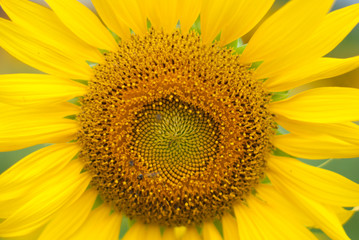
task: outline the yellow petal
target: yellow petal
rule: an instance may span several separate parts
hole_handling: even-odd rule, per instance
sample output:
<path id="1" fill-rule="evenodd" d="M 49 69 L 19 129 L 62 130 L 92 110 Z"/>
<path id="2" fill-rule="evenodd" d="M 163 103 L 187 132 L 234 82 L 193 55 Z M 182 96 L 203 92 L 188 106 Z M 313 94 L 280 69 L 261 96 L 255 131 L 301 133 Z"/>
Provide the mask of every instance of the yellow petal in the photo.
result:
<path id="1" fill-rule="evenodd" d="M 66 26 L 76 35 L 81 39 L 91 45 L 97 48 L 116 51 L 117 47 L 117 44 L 111 34 L 92 11 L 79 2 L 75 0 L 63 0 L 59 1 L 55 0 L 46 0 L 46 1 L 55 13 Z"/>
<path id="2" fill-rule="evenodd" d="M 79 111 L 77 106 L 69 103 L 60 104 L 52 105 L 40 108 L 27 108 L 17 107 L 5 104 L 0 104 L 2 111 L 0 114 L 0 151 L 10 151 L 28 147 L 42 143 L 60 143 L 67 142 L 75 138 L 78 126 L 77 122 L 69 119 L 64 119 L 63 117 L 75 114 Z"/>
<path id="3" fill-rule="evenodd" d="M 264 86 L 271 92 L 283 91 L 291 89 L 307 83 L 321 79 L 329 78 L 337 76 L 353 70 L 359 66 L 359 56 L 345 59 L 327 58 L 319 58 L 308 63 L 300 66 L 296 68 L 286 71 L 277 76 L 270 78 L 264 82 Z"/>
<path id="4" fill-rule="evenodd" d="M 87 239 L 106 240 L 117 240 L 119 236 L 122 218 L 122 215 L 116 212 L 110 213 L 112 208 L 104 204 L 92 211 L 87 219 L 78 231 L 73 235 L 72 235 L 70 239 L 79 240 Z"/>
<path id="5" fill-rule="evenodd" d="M 294 240 L 311 239 L 315 240 L 316 239 L 312 233 L 308 229 L 298 222 L 295 221 L 294 218 L 287 218 L 286 216 L 279 213 L 268 204 L 252 196 L 252 197 L 247 198 L 248 206 L 242 205 L 234 205 L 234 209 L 238 224 L 239 234 L 241 240 L 266 239 L 289 239 Z M 289 212 L 288 215 L 293 213 Z"/>
<path id="6" fill-rule="evenodd" d="M 62 78 L 49 75 L 39 74 L 9 74 L 0 76 L 0 101 L 12 105 L 28 106 L 31 105 L 45 105 L 63 102 L 78 96 L 84 95 L 86 92 L 86 86 L 65 78 Z"/>
<path id="7" fill-rule="evenodd" d="M 0 187 L 1 191 L 0 196 L 0 218 L 6 218 L 21 206 L 34 197 L 38 188 L 41 189 L 41 183 L 44 183 L 51 177 L 60 173 L 79 151 L 80 147 L 76 144 L 66 144 L 57 144 L 41 149 L 30 154 L 15 164 L 3 173 L 0 176 Z M 40 183 L 39 185 L 34 186 L 34 183 Z"/>
<path id="8" fill-rule="evenodd" d="M 67 239 L 76 232 L 85 221 L 88 217 L 90 213 L 96 198 L 98 194 L 96 190 L 92 189 L 89 189 L 76 201 L 68 207 L 60 210 L 56 214 L 50 222 L 45 228 L 38 239 L 41 240 L 47 240 L 49 239 L 54 240 L 58 239 L 59 240 Z M 88 232 L 92 232 L 93 228 L 92 229 Z"/>
<path id="9" fill-rule="evenodd" d="M 221 29 L 228 19 L 228 16 L 234 16 L 238 8 L 238 1 L 232 0 L 223 1 L 215 0 L 203 0 L 200 14 L 201 20 L 201 36 L 204 44 L 208 44 L 212 42 L 216 36 L 220 33 Z"/>
<path id="10" fill-rule="evenodd" d="M 66 28 L 52 11 L 45 7 L 26 0 L 1 0 L 0 3 L 12 21 L 31 32 L 34 38 L 60 50 L 65 56 L 71 56 L 71 59 L 78 59 L 83 62 L 87 60 L 94 62 L 100 62 L 103 58 L 99 51 L 95 48 L 87 44 L 75 36 L 70 30 Z"/>
<path id="11" fill-rule="evenodd" d="M 157 225 L 148 225 L 146 230 L 146 237 L 142 239 L 147 240 L 160 240 L 162 239 L 161 234 L 160 227 Z"/>
<path id="12" fill-rule="evenodd" d="M 352 217 L 355 212 L 354 210 L 347 210 L 342 207 L 336 206 L 327 206 L 327 208 L 335 213 L 339 220 L 341 224 L 344 224 Z"/>
<path id="13" fill-rule="evenodd" d="M 238 230 L 239 234 L 241 240 L 265 239 L 271 239 L 266 234 L 266 229 L 262 229 L 263 219 L 262 222 L 255 216 L 255 214 L 252 209 L 251 209 L 247 206 L 241 204 L 237 204 L 233 206 L 235 214 L 237 221 Z"/>
<path id="14" fill-rule="evenodd" d="M 296 221 L 303 225 L 307 227 L 314 227 L 315 225 L 312 219 L 311 219 L 296 207 L 296 205 L 294 204 L 276 189 L 273 185 L 269 184 L 261 184 L 256 187 L 256 196 L 268 203 L 274 210 L 288 218 L 292 218 L 292 221 Z"/>
<path id="15" fill-rule="evenodd" d="M 359 205 L 359 185 L 344 177 L 334 172 L 324 169 L 308 165 L 292 158 L 280 157 L 276 156 L 272 156 L 268 162 L 268 167 L 271 174 L 275 174 L 282 182 L 290 188 L 312 199 L 329 205 L 346 206 L 354 206 Z"/>
<path id="16" fill-rule="evenodd" d="M 87 173 L 79 174 L 83 167 L 83 163 L 78 160 L 76 161 L 72 161 L 57 175 L 49 179 L 44 183 L 36 182 L 32 184 L 42 184 L 42 190 L 37 192 L 37 193 L 34 197 L 19 208 L 11 215 L 0 224 L 0 236 L 5 237 L 14 237 L 27 234 L 35 230 L 39 227 L 48 222 L 51 217 L 55 213 L 62 208 L 70 205 L 80 197 L 88 186 L 91 179 L 91 176 Z"/>
<path id="17" fill-rule="evenodd" d="M 108 2 L 107 0 L 92 0 L 92 2 L 101 18 L 108 28 L 110 29 L 118 35 L 121 39 L 126 40 L 130 38 L 130 28 L 125 24 L 121 21 L 119 19 L 117 16 L 118 15 Z"/>
<path id="18" fill-rule="evenodd" d="M 125 24 L 135 32 L 136 34 L 141 35 L 145 34 L 147 31 L 147 18 L 145 14 L 145 6 L 147 6 L 144 1 L 138 0 L 127 1 L 119 0 L 106 0 L 109 5 L 110 5 L 112 9 L 115 9 L 116 16 L 119 21 Z"/>
<path id="19" fill-rule="evenodd" d="M 254 0 L 248 1 L 242 0 L 240 1 L 235 1 L 236 12 L 231 16 L 226 16 L 222 23 L 223 25 L 221 35 L 221 44 L 224 45 L 229 43 L 241 37 L 245 34 L 249 32 L 255 25 L 259 23 L 259 22 L 272 6 L 275 0 Z"/>
<path id="20" fill-rule="evenodd" d="M 316 59 L 325 55 L 335 48 L 359 22 L 359 4 L 355 4 L 332 12 L 328 14 L 313 33 L 309 35 L 301 42 L 291 48 L 283 55 L 279 56 L 273 61 L 264 62 L 257 70 L 257 75 L 259 79 L 272 77 L 278 74 L 285 74 L 286 70 L 306 62 Z"/>
<path id="21" fill-rule="evenodd" d="M 333 3 L 333 0 L 292 0 L 265 21 L 258 29 L 250 40 L 240 59 L 241 63 L 248 63 L 260 61 L 264 61 L 264 62 L 284 56 L 309 36 L 311 35 L 321 22 Z"/>
<path id="22" fill-rule="evenodd" d="M 10 238 L 6 238 L 6 240 L 37 240 L 39 237 L 44 227 L 41 227 L 36 230 L 28 234 L 18 237 Z"/>
<path id="23" fill-rule="evenodd" d="M 175 28 L 178 21 L 177 5 L 182 3 L 175 0 L 170 0 L 172 1 L 164 0 L 146 0 L 148 1 L 143 1 L 143 6 L 150 21 L 152 26 L 156 29 L 160 30 L 162 29 L 165 33 L 169 33 L 173 32 Z"/>
<path id="24" fill-rule="evenodd" d="M 0 45 L 8 52 L 16 58 L 25 63 L 41 71 L 62 77 L 65 77 L 73 79 L 80 79 L 89 80 L 92 74 L 91 68 L 84 62 L 79 62 L 64 55 L 60 52 L 49 45 L 38 40 L 31 36 L 29 31 L 22 28 L 9 21 L 0 18 L 0 32 L 1 36 L 0 41 Z"/>
<path id="25" fill-rule="evenodd" d="M 359 125 L 351 122 L 341 123 L 332 123 L 328 124 L 318 123 L 312 123 L 293 120 L 286 118 L 282 116 L 276 116 L 276 122 L 283 127 L 288 131 L 297 135 L 311 136 L 319 134 L 324 134 L 329 135 L 352 144 L 357 145 L 359 144 Z"/>
<path id="26" fill-rule="evenodd" d="M 122 240 L 132 240 L 145 239 L 146 235 L 146 225 L 139 222 L 137 222 L 132 226 L 131 226 L 129 230 L 126 233 Z"/>
<path id="27" fill-rule="evenodd" d="M 203 227 L 203 240 L 222 240 L 222 238 L 214 224 L 211 222 L 204 222 Z"/>
<path id="28" fill-rule="evenodd" d="M 180 22 L 181 30 L 183 34 L 184 34 L 188 33 L 191 27 L 194 23 L 198 17 L 200 12 L 202 1 L 201 1 L 181 0 L 177 7 L 178 9 L 178 15 Z"/>
<path id="29" fill-rule="evenodd" d="M 340 158 L 351 158 L 358 157 L 359 153 L 359 145 L 355 145 L 341 140 L 333 137 L 329 135 L 319 134 L 315 136 L 310 136 L 294 134 L 290 134 L 282 135 L 275 136 L 272 142 L 274 146 L 291 155 L 296 157 L 310 159 L 317 159 Z"/>
<path id="30" fill-rule="evenodd" d="M 175 232 L 176 239 L 183 239 L 183 237 L 186 232 L 188 228 L 189 227 L 182 226 L 178 226 L 180 227 L 175 227 L 174 230 L 174 234 Z"/>
<path id="31" fill-rule="evenodd" d="M 163 239 L 168 240 L 177 240 L 177 239 L 174 228 L 166 228 L 163 234 Z"/>
<path id="32" fill-rule="evenodd" d="M 225 213 L 222 218 L 223 234 L 223 236 L 224 240 L 239 240 L 239 236 L 238 232 L 237 221 L 231 214 L 227 213 Z"/>
<path id="33" fill-rule="evenodd" d="M 63 144 L 57 144 L 43 148 L 28 155 L 0 175 L 0 188 L 2 189 L 1 196 L 1 201 L 9 197 L 5 196 L 15 195 L 8 192 L 17 192 L 21 191 L 22 193 L 30 188 L 33 181 L 44 181 L 48 177 L 61 171 L 79 151 L 81 147 L 77 144 L 71 143 L 67 143 Z"/>
<path id="34" fill-rule="evenodd" d="M 194 227 L 187 227 L 186 232 L 184 234 L 182 239 L 184 240 L 188 239 L 195 240 L 200 240 L 202 239 L 199 234 L 196 228 Z"/>
<path id="35" fill-rule="evenodd" d="M 299 209 L 315 222 L 317 226 L 321 229 L 332 239 L 345 240 L 349 240 L 338 218 L 334 212 L 329 210 L 324 206 L 318 202 L 315 201 L 310 198 L 306 197 L 285 184 L 285 181 L 276 175 L 269 172 L 268 175 L 274 186 L 280 190 L 283 194 L 295 204 L 296 204 Z"/>
<path id="36" fill-rule="evenodd" d="M 340 87 L 323 87 L 321 88 L 311 89 L 287 99 L 280 101 L 271 103 L 269 107 L 273 113 L 279 116 L 283 116 L 290 119 L 309 122 L 324 123 L 334 123 L 347 122 L 359 120 L 359 89 Z"/>

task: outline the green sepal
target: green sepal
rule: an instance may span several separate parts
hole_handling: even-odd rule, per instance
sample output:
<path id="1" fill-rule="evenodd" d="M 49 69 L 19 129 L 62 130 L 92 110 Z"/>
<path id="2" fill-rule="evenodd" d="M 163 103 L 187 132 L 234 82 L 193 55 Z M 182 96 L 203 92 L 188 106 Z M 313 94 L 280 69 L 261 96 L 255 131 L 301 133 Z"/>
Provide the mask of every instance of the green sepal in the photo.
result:
<path id="1" fill-rule="evenodd" d="M 229 49 L 232 48 L 234 50 L 235 54 L 241 55 L 246 47 L 247 45 L 248 44 L 244 44 L 242 39 L 240 38 L 237 39 L 230 43 L 225 46 Z"/>
<path id="2" fill-rule="evenodd" d="M 88 61 L 89 60 L 86 61 L 88 65 L 92 68 L 96 67 L 98 64 L 99 63 Z M 107 50 L 103 50 L 99 49 L 99 50 L 101 53 L 102 54 L 109 52 Z"/>
<path id="3" fill-rule="evenodd" d="M 104 203 L 103 199 L 99 196 L 101 195 L 97 195 L 96 199 L 93 205 L 92 210 L 98 207 Z"/>
<path id="4" fill-rule="evenodd" d="M 82 96 L 80 97 L 76 97 L 70 100 L 67 101 L 78 106 L 81 106 L 81 103 L 80 103 Z"/>
<path id="5" fill-rule="evenodd" d="M 65 119 L 76 120 L 76 116 L 78 115 L 74 114 L 73 115 L 69 115 L 64 117 Z"/>
<path id="6" fill-rule="evenodd" d="M 201 28 L 200 19 L 200 15 L 196 20 L 194 24 L 192 26 L 190 30 L 196 31 L 200 36 L 201 34 Z"/>
<path id="7" fill-rule="evenodd" d="M 289 94 L 289 91 L 284 91 L 280 92 L 274 92 L 273 91 L 272 96 L 271 98 L 272 102 L 278 101 L 288 98 Z"/>
<path id="8" fill-rule="evenodd" d="M 135 222 L 136 221 L 132 220 L 125 216 L 123 216 L 122 219 L 121 223 L 120 234 L 119 239 L 122 239 L 127 232 L 133 225 Z"/>
<path id="9" fill-rule="evenodd" d="M 88 86 L 88 81 L 86 80 L 77 79 L 73 79 L 73 81 L 77 82 L 84 85 Z"/>
<path id="10" fill-rule="evenodd" d="M 121 39 L 115 32 L 111 31 L 108 27 L 108 29 L 113 37 L 117 43 L 121 42 Z"/>
<path id="11" fill-rule="evenodd" d="M 293 156 L 292 156 L 285 152 L 277 148 L 275 149 L 274 149 L 272 154 L 276 156 L 280 156 L 285 157 L 293 158 L 297 159 Z"/>
<path id="12" fill-rule="evenodd" d="M 147 30 L 151 29 L 152 25 L 152 24 L 148 18 L 147 20 Z M 133 34 L 135 33 L 131 30 L 133 33 Z"/>
<path id="13" fill-rule="evenodd" d="M 253 62 L 250 67 L 249 69 L 254 69 L 254 70 L 258 68 L 263 62 L 264 61 L 259 61 L 257 62 Z"/>
<path id="14" fill-rule="evenodd" d="M 215 219 L 213 222 L 218 231 L 222 237 L 222 239 L 224 235 L 223 234 L 223 228 L 222 221 L 219 219 Z"/>
<path id="15" fill-rule="evenodd" d="M 265 177 L 259 182 L 262 184 L 271 184 L 271 182 L 267 175 L 265 175 Z"/>

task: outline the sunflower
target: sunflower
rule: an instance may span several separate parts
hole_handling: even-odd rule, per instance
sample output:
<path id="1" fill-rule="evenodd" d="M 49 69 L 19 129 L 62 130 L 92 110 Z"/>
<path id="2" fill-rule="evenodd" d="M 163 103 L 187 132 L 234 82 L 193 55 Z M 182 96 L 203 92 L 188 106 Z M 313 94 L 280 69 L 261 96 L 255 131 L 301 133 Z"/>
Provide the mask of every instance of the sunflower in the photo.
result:
<path id="1" fill-rule="evenodd" d="M 332 239 L 349 239 L 341 225 L 354 213 L 347 209 L 359 205 L 359 185 L 336 173 L 306 164 L 295 158 L 316 159 L 351 158 L 359 156 L 359 126 L 352 121 L 359 121 L 359 89 L 343 87 L 325 87 L 313 89 L 288 97 L 288 90 L 316 80 L 340 75 L 359 67 L 359 57 L 340 59 L 325 57 L 359 22 L 359 3 L 328 13 L 334 0 L 292 0 L 263 22 L 246 45 L 240 38 L 256 26 L 272 6 L 274 0 L 228 1 L 174 1 L 160 0 L 126 1 L 92 0 L 100 19 L 90 10 L 76 0 L 46 0 L 49 8 L 24 0 L 0 0 L 1 5 L 11 20 L 0 19 L 1 46 L 13 56 L 42 72 L 38 74 L 9 74 L 0 76 L 1 124 L 0 151 L 12 151 L 44 143 L 52 144 L 28 155 L 0 176 L 0 236 L 5 238 L 50 239 L 118 239 L 120 234 L 123 239 L 202 239 L 206 240 L 259 239 L 317 239 L 310 229 L 320 229 Z"/>

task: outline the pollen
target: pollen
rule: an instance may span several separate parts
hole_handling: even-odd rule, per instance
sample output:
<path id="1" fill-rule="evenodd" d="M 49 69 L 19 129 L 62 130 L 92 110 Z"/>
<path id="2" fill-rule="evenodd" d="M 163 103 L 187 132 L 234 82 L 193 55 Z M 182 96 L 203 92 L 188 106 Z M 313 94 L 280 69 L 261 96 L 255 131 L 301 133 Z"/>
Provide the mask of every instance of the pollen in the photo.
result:
<path id="1" fill-rule="evenodd" d="M 262 88 L 262 82 L 255 80 L 249 65 L 240 64 L 238 55 L 231 49 L 220 47 L 215 43 L 210 45 L 203 45 L 200 37 L 195 31 L 185 35 L 178 31 L 168 34 L 151 30 L 143 36 L 133 35 L 130 40 L 120 43 L 117 51 L 106 53 L 104 62 L 94 68 L 94 76 L 89 83 L 88 92 L 82 100 L 81 112 L 77 118 L 81 127 L 77 138 L 82 147 L 79 157 L 85 162 L 86 169 L 93 176 L 91 186 L 96 188 L 103 200 L 112 205 L 114 209 L 133 219 L 147 223 L 156 223 L 163 226 L 177 226 L 198 224 L 219 217 L 226 211 L 230 211 L 234 202 L 244 200 L 264 176 L 266 161 L 272 147 L 270 141 L 273 134 L 274 121 L 267 108 L 271 96 Z"/>

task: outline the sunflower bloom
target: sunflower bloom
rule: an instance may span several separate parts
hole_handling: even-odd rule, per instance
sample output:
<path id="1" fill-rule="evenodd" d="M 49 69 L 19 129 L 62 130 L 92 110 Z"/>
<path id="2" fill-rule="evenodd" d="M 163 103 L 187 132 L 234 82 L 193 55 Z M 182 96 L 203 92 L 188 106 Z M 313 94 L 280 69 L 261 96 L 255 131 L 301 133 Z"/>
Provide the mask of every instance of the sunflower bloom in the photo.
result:
<path id="1" fill-rule="evenodd" d="M 118 239 L 121 234 L 125 240 L 142 239 L 201 239 L 206 240 L 317 239 L 310 229 L 320 229 L 332 239 L 349 239 L 341 225 L 354 213 L 347 208 L 359 206 L 359 185 L 334 172 L 305 164 L 294 157 L 309 159 L 353 158 L 359 156 L 359 126 L 352 121 L 359 121 L 359 89 L 336 87 L 315 88 L 288 98 L 284 93 L 293 88 L 317 80 L 340 75 L 359 67 L 359 57 L 340 59 L 323 57 L 339 44 L 359 21 L 359 3 L 329 13 L 334 0 L 292 0 L 262 23 L 247 44 L 243 45 L 239 39 L 256 26 L 272 6 L 274 0 L 228 1 L 173 1 L 159 0 L 127 1 L 92 0 L 99 17 L 76 0 L 46 0 L 49 8 L 24 0 L 0 0 L 1 5 L 11 20 L 0 19 L 0 45 L 14 57 L 44 73 L 0 75 L 0 97 L 2 113 L 0 129 L 0 151 L 12 151 L 44 143 L 52 144 L 26 156 L 0 176 L 0 237 L 35 239 Z M 127 231 L 121 230 L 124 220 L 132 226 Z M 284 127 L 285 135 L 279 132 Z"/>

